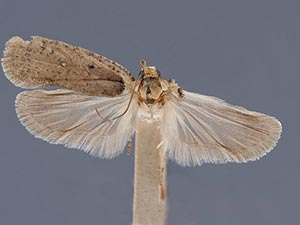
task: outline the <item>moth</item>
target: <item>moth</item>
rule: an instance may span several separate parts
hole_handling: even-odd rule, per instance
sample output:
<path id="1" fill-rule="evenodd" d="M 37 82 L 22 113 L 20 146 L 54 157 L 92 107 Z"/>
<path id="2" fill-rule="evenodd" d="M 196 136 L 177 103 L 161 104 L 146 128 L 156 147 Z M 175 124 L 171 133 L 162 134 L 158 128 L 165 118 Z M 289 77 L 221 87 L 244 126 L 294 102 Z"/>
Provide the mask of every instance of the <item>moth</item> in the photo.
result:
<path id="1" fill-rule="evenodd" d="M 137 120 L 145 120 L 149 122 L 159 121 L 163 147 L 168 158 L 183 166 L 193 166 L 210 163 L 244 162 L 256 160 L 272 150 L 276 144 L 281 134 L 281 123 L 274 117 L 229 104 L 219 98 L 197 94 L 182 90 L 174 80 L 168 80 L 164 78 L 156 67 L 147 65 L 145 59 L 140 62 L 141 68 L 136 80 L 129 71 L 119 64 L 105 57 L 82 48 L 57 41 L 35 36 L 29 41 L 25 41 L 19 37 L 13 37 L 6 43 L 2 65 L 5 75 L 12 83 L 21 88 L 36 89 L 18 93 L 15 104 L 17 115 L 21 122 L 32 135 L 54 144 L 62 144 L 67 147 L 81 149 L 95 156 L 103 158 L 112 158 L 123 152 L 127 143 L 135 133 Z M 55 90 L 41 90 L 50 87 Z"/>

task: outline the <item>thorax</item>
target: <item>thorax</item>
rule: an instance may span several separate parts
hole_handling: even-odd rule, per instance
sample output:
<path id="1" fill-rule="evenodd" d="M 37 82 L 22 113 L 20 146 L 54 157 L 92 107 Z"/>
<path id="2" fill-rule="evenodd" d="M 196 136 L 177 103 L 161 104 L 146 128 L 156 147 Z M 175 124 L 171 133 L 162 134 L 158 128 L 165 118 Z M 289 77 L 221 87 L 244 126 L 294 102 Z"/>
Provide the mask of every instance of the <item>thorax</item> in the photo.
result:
<path id="1" fill-rule="evenodd" d="M 141 79 L 140 80 L 137 91 L 138 97 L 138 102 L 139 104 L 143 103 L 150 106 L 156 104 L 164 105 L 164 95 L 168 88 L 165 83 L 164 79 L 160 77 L 146 77 Z"/>
<path id="2" fill-rule="evenodd" d="M 162 116 L 162 110 L 165 104 L 166 103 L 174 98 L 182 98 L 183 94 L 179 86 L 175 82 L 174 80 L 167 80 L 161 77 L 144 77 L 139 80 L 136 90 L 135 90 L 137 98 L 137 102 L 140 107 L 139 114 L 143 119 L 152 120 L 160 120 Z"/>

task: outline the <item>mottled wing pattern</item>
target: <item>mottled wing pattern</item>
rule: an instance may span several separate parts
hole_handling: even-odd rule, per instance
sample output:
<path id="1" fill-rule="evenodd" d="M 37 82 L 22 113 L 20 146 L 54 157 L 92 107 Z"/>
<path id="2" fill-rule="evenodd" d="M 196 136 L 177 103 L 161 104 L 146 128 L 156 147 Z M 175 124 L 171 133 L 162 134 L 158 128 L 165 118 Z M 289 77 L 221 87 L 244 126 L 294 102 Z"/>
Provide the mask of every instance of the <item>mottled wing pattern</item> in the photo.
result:
<path id="1" fill-rule="evenodd" d="M 25 41 L 19 37 L 13 37 L 7 42 L 2 61 L 3 68 L 8 79 L 18 86 L 25 88 L 32 88 L 54 86 L 65 88 L 90 95 L 103 96 L 115 96 L 120 94 L 126 89 L 131 89 L 134 79 L 130 72 L 117 63 L 100 55 L 79 47 L 70 45 L 62 42 L 39 37 L 33 37 L 31 41 Z"/>
<path id="2" fill-rule="evenodd" d="M 256 160 L 272 150 L 280 136 L 281 130 L 281 124 L 276 118 L 256 112 L 249 111 L 241 107 L 231 105 L 222 100 L 217 98 L 188 92 L 184 92 L 185 96 L 182 100 L 174 99 L 166 102 L 163 116 L 161 124 L 161 132 L 165 149 L 171 159 L 184 166 L 193 166 L 207 163 L 245 162 Z"/>
<path id="3" fill-rule="evenodd" d="M 111 158 L 121 153 L 134 132 L 137 107 L 133 101 L 129 110 L 123 117 L 113 120 L 108 120 L 122 114 L 126 109 L 131 95 L 123 94 L 112 98 L 108 97 L 89 96 L 67 90 L 58 89 L 53 91 L 36 90 L 23 92 L 18 95 L 16 101 L 16 109 L 19 119 L 29 132 L 35 136 L 55 144 L 61 144 L 71 148 L 78 148 L 93 155 L 104 158 Z"/>

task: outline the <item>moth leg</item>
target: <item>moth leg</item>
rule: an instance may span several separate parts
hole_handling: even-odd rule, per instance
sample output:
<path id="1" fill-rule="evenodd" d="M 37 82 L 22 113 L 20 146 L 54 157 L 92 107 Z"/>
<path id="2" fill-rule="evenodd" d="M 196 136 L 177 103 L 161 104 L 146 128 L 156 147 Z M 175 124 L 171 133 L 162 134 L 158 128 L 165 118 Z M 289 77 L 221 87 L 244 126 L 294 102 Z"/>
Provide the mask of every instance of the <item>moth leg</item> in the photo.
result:
<path id="1" fill-rule="evenodd" d="M 105 120 L 105 119 L 98 110 L 96 107 L 95 110 L 97 114 L 101 119 Z"/>
<path id="2" fill-rule="evenodd" d="M 166 198 L 166 172 L 167 160 L 167 156 L 166 152 L 162 149 L 160 149 L 161 153 L 160 156 L 161 160 L 160 171 L 160 179 L 159 183 L 160 195 L 159 197 L 160 201 L 164 201 Z"/>
<path id="3" fill-rule="evenodd" d="M 128 141 L 127 150 L 127 155 L 130 156 L 131 152 L 132 145 L 132 141 L 131 137 Z"/>

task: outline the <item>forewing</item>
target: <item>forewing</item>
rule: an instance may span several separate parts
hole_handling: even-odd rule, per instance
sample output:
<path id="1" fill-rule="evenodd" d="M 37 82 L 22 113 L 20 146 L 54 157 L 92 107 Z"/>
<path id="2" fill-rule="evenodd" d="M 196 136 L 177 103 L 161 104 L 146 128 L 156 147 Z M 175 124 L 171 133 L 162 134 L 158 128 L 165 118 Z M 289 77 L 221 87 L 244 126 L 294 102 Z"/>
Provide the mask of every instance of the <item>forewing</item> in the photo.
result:
<path id="1" fill-rule="evenodd" d="M 188 92 L 184 92 L 186 96 L 181 100 L 175 99 L 167 101 L 164 107 L 164 113 L 162 121 L 161 130 L 164 145 L 169 157 L 182 166 L 190 166 L 199 165 L 205 163 L 245 162 L 255 160 L 272 150 L 280 136 L 281 130 L 281 124 L 276 118 L 256 112 L 249 111 L 241 107 L 231 105 L 218 98 L 196 94 Z"/>
<path id="2" fill-rule="evenodd" d="M 7 42 L 2 61 L 3 68 L 8 79 L 18 86 L 25 88 L 32 88 L 54 86 L 61 87 L 90 95 L 105 96 L 115 96 L 120 94 L 126 89 L 131 89 L 132 84 L 134 79 L 130 73 L 124 67 L 113 61 L 102 56 L 82 48 L 61 42 L 40 37 L 33 37 L 31 41 L 25 41 L 19 37 L 13 37 Z"/>
<path id="3" fill-rule="evenodd" d="M 71 148 L 78 148 L 99 157 L 106 158 L 111 158 L 121 153 L 130 137 L 133 135 L 135 123 L 135 116 L 136 108 L 135 103 L 131 103 L 131 106 L 126 114 L 118 119 L 110 120 L 122 114 L 126 109 L 130 98 L 130 94 L 125 94 L 111 98 L 107 97 L 89 96 L 67 90 L 58 90 L 50 91 L 37 90 L 33 91 L 26 91 L 19 94 L 16 100 L 16 109 L 19 119 L 29 132 L 35 136 L 55 144 L 62 144 Z"/>

